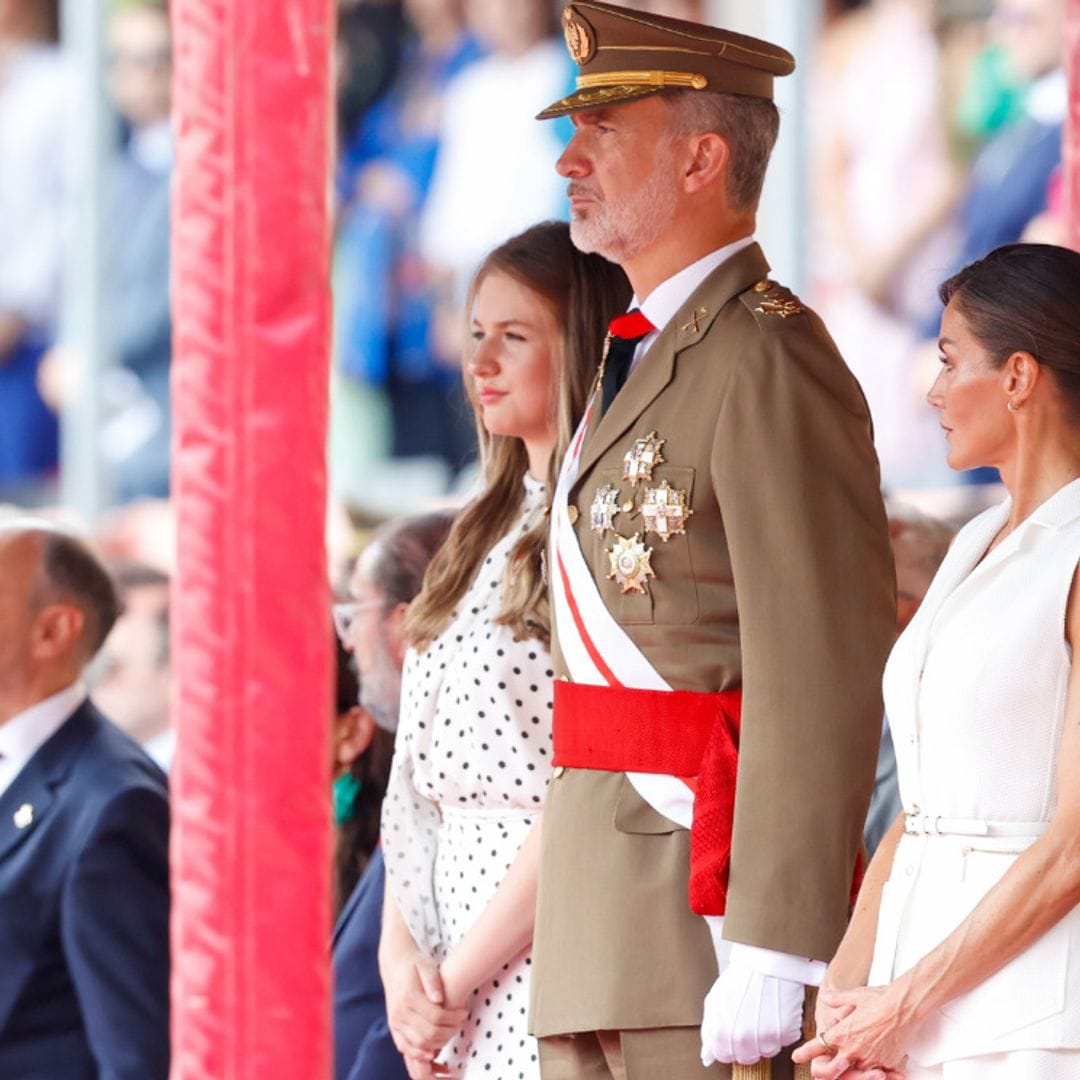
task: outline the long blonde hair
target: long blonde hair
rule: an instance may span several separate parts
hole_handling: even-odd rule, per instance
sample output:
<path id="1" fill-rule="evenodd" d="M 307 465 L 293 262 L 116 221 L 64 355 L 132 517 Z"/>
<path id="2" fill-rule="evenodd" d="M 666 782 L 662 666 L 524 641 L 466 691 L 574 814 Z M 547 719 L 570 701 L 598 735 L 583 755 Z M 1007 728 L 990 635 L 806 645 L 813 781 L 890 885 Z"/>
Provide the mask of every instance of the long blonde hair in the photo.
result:
<path id="1" fill-rule="evenodd" d="M 632 290 L 622 270 L 599 256 L 579 252 L 572 244 L 566 223 L 548 222 L 528 229 L 491 252 L 474 275 L 467 308 L 470 313 L 478 287 L 488 274 L 496 272 L 508 275 L 540 297 L 548 306 L 562 332 L 553 353 L 557 438 L 548 469 L 546 492 L 549 506 L 560 464 L 582 414 L 595 376 L 606 327 L 611 318 L 625 310 Z M 524 443 L 516 437 L 491 435 L 483 425 L 466 366 L 464 383 L 474 404 L 484 485 L 481 494 L 460 513 L 444 545 L 430 563 L 421 593 L 410 607 L 405 628 L 410 641 L 422 649 L 446 627 L 455 606 L 470 586 L 486 554 L 506 533 L 520 513 L 528 462 Z M 546 515 L 518 541 L 511 553 L 498 622 L 510 627 L 517 636 L 550 640 L 550 608 L 540 566 L 548 529 Z"/>

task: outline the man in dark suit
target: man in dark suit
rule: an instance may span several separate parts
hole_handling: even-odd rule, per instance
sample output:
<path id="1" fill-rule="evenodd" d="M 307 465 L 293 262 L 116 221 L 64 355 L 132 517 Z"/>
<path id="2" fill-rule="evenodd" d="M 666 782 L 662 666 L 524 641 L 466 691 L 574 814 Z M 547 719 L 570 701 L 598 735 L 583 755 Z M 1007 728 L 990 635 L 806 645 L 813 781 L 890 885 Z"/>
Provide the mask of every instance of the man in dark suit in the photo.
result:
<path id="1" fill-rule="evenodd" d="M 83 541 L 53 524 L 33 519 L 16 519 L 0 524 L 0 1076 L 29 1080 L 165 1080 L 169 1072 L 168 803 L 164 774 L 128 739 L 90 704 L 82 675 L 116 618 L 118 606 L 114 585 L 101 562 Z"/>
<path id="2" fill-rule="evenodd" d="M 361 683 L 360 701 L 383 730 L 396 731 L 400 700 L 401 672 L 407 645 L 402 624 L 409 603 L 419 592 L 428 563 L 448 533 L 453 515 L 439 512 L 395 521 L 377 531 L 359 559 L 350 582 L 351 601 L 338 607 L 343 643 L 353 653 Z M 337 1080 L 407 1080 L 408 1071 L 392 1040 L 387 1023 L 385 999 L 378 964 L 385 872 L 381 848 L 377 848 L 339 917 L 333 936 L 335 1074 Z"/>

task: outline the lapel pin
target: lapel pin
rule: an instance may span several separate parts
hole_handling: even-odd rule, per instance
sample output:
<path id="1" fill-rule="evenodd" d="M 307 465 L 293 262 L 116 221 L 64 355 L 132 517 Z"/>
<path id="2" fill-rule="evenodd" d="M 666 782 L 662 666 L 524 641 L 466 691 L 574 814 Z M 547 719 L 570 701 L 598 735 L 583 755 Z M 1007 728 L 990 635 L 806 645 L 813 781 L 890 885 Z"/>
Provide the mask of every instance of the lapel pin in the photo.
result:
<path id="1" fill-rule="evenodd" d="M 708 316 L 708 310 L 703 307 L 696 310 L 693 314 L 690 321 L 683 325 L 680 329 L 684 332 L 691 331 L 694 333 L 699 333 L 699 320 Z"/>
<path id="2" fill-rule="evenodd" d="M 23 803 L 15 812 L 13 816 L 14 825 L 20 830 L 28 827 L 33 823 L 34 817 L 34 813 L 33 806 L 29 803 Z"/>

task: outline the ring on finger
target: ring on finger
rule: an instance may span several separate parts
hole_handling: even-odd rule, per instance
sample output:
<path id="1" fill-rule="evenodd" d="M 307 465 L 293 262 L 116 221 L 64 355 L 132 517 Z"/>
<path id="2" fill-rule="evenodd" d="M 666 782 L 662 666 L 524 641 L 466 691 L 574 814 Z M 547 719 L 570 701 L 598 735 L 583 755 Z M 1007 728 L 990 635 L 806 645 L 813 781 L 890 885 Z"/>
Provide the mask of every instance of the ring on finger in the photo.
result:
<path id="1" fill-rule="evenodd" d="M 834 1055 L 836 1054 L 836 1049 L 827 1039 L 824 1032 L 819 1032 L 817 1036 L 822 1045 L 829 1054 Z"/>

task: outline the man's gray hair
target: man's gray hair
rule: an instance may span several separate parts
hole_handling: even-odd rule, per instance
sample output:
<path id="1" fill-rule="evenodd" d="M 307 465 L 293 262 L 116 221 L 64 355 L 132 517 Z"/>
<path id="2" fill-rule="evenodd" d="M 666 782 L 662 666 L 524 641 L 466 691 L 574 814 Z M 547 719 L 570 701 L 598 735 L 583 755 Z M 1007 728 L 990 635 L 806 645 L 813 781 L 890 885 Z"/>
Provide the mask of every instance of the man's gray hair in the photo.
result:
<path id="1" fill-rule="evenodd" d="M 758 205 L 769 160 L 779 132 L 779 112 L 773 101 L 753 96 L 679 89 L 664 91 L 663 95 L 671 105 L 674 118 L 673 137 L 680 137 L 707 132 L 719 134 L 726 140 L 730 151 L 730 162 L 727 179 L 727 194 L 732 209 L 737 212 L 754 211 Z"/>

